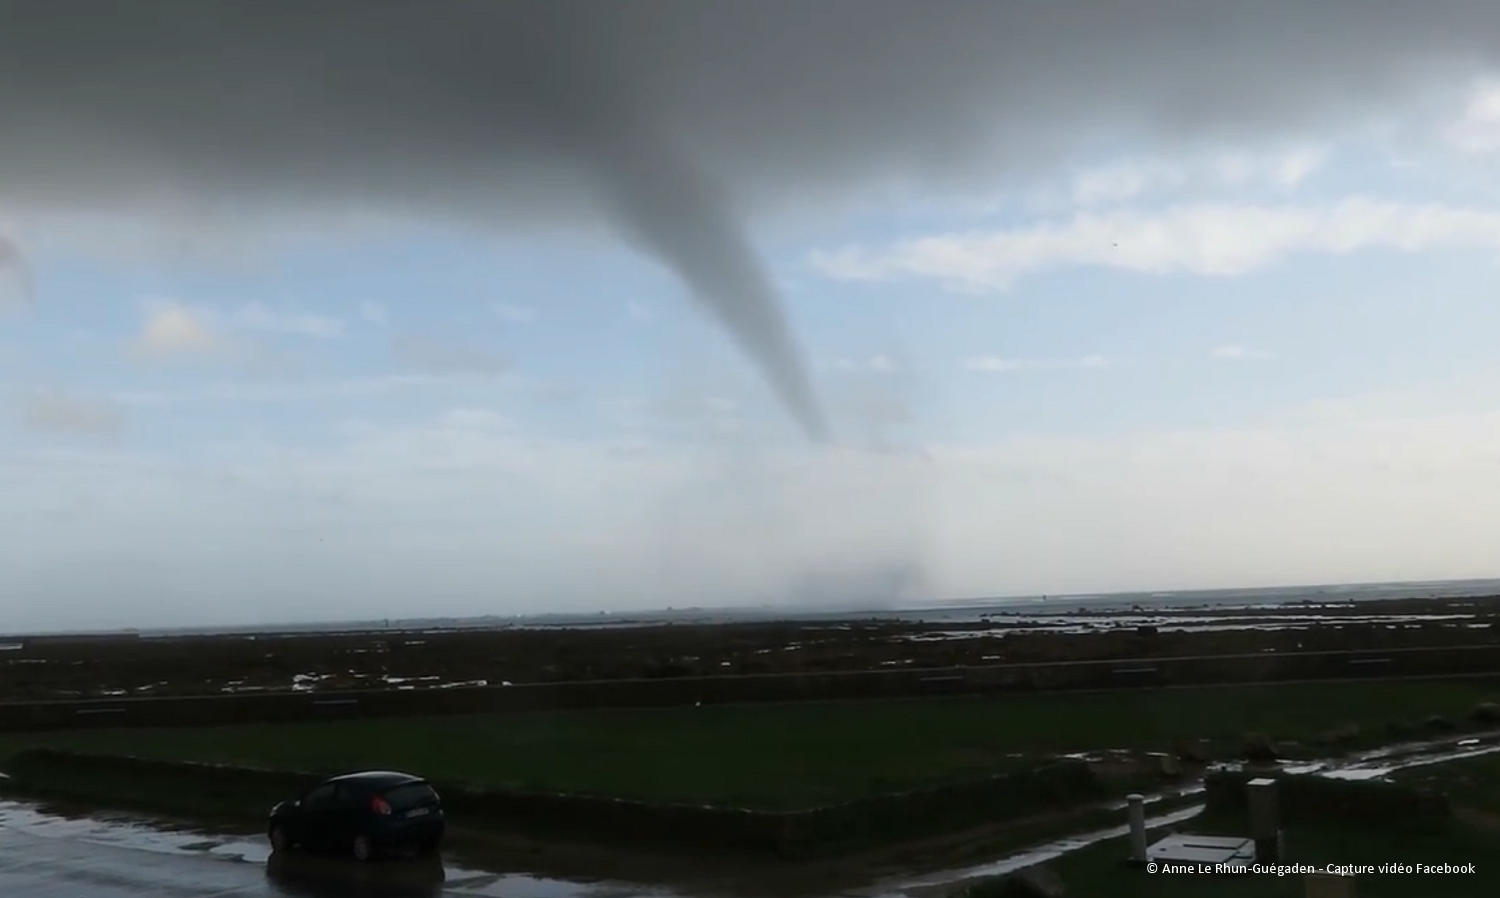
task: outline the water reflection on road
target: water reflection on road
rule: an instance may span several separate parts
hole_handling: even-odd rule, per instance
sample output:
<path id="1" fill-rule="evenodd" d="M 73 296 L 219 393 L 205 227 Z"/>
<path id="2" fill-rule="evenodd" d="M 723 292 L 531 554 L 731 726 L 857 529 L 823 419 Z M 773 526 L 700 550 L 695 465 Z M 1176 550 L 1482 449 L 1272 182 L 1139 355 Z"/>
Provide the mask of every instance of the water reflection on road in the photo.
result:
<path id="1" fill-rule="evenodd" d="M 607 879 L 514 872 L 539 865 L 514 861 L 476 864 L 451 853 L 442 858 L 404 859 L 362 865 L 344 858 L 270 854 L 263 838 L 168 829 L 131 817 L 53 813 L 29 803 L 0 801 L 0 895 L 44 898 L 360 898 L 714 898 L 735 895 L 841 894 L 847 896 L 917 895 L 970 878 L 993 875 L 1037 863 L 1125 834 L 1124 824 L 1062 839 L 960 869 L 892 877 L 872 886 L 819 888 L 804 874 L 756 883 L 747 876 L 675 886 L 641 884 L 621 878 Z M 1500 738 L 1492 735 L 1389 747 L 1337 760 L 1288 765 L 1288 772 L 1350 777 L 1380 776 L 1403 769 L 1500 751 Z M 1152 825 L 1163 825 L 1188 819 L 1202 808 L 1190 807 L 1162 814 Z M 1176 793 L 1186 797 L 1202 790 L 1190 784 Z"/>
<path id="2" fill-rule="evenodd" d="M 334 896 L 396 898 L 439 898 L 443 893 L 447 877 L 443 860 L 435 857 L 375 864 L 357 864 L 341 859 L 320 858 L 303 855 L 275 854 L 266 860 L 265 874 L 269 883 L 283 895 L 309 898 L 330 898 Z"/>
<path id="3" fill-rule="evenodd" d="M 263 838 L 163 829 L 126 816 L 78 816 L 48 811 L 24 802 L 0 802 L 0 895 L 33 898 L 313 898 L 442 898 L 453 895 L 471 898 L 619 898 L 685 896 L 683 892 L 660 887 L 608 881 L 579 881 L 486 870 L 448 858 L 396 859 L 363 865 L 343 858 L 299 854 L 271 855 Z"/>

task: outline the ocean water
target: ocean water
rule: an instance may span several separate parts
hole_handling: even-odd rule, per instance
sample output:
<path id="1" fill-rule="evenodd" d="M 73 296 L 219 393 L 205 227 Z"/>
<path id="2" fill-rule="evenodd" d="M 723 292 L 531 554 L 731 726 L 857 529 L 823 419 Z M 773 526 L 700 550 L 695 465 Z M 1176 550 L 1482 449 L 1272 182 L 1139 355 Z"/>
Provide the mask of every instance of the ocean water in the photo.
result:
<path id="1" fill-rule="evenodd" d="M 923 603 L 897 608 L 821 607 L 793 607 L 773 605 L 752 608 L 643 610 L 638 612 L 375 620 L 293 624 L 269 624 L 254 627 L 204 628 L 140 631 L 147 636 L 234 633 L 332 633 L 389 629 L 404 630 L 527 628 L 620 628 L 659 624 L 705 624 L 783 620 L 804 622 L 875 619 L 941 624 L 971 622 L 1000 615 L 1013 617 L 1046 616 L 1082 612 L 1242 607 L 1272 607 L 1300 603 L 1342 603 L 1414 598 L 1441 599 L 1500 595 L 1500 579 L 1421 581 L 1161 592 L 1140 592 L 1076 595 L 994 597 Z"/>
<path id="2" fill-rule="evenodd" d="M 1149 612 L 1175 609 L 1251 607 L 1269 608 L 1302 603 L 1344 603 L 1417 598 L 1444 599 L 1500 595 L 1500 579 L 1419 581 L 1161 592 L 1140 592 L 1082 595 L 1034 596 L 998 599 L 979 599 L 897 611 L 884 616 L 920 622 L 970 621 L 994 615 L 1053 615 L 1075 612 L 1127 611 L 1135 607 Z"/>

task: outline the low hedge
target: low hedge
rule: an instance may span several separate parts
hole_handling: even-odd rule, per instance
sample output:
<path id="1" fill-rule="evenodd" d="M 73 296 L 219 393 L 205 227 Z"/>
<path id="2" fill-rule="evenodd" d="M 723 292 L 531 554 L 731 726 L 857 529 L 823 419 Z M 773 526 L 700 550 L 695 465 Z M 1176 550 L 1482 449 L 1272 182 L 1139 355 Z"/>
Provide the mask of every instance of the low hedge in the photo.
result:
<path id="1" fill-rule="evenodd" d="M 783 853 L 814 853 L 865 844 L 896 841 L 1018 820 L 1059 809 L 1076 807 L 1105 799 L 1107 790 L 1086 761 L 1070 759 L 983 779 L 942 785 L 895 794 L 876 796 L 833 806 L 784 814 Z"/>
<path id="2" fill-rule="evenodd" d="M 574 837 L 607 843 L 740 852 L 795 858 L 824 856 L 863 847 L 942 834 L 1086 805 L 1106 797 L 1105 788 L 1085 761 L 1067 760 L 982 779 L 881 796 L 805 811 L 777 813 L 691 805 L 649 803 L 592 796 L 482 789 L 459 783 L 433 782 L 453 819 L 532 835 Z M 195 813 L 218 817 L 263 816 L 274 803 L 307 790 L 332 772 L 295 772 L 32 748 L 13 755 L 8 768 L 15 785 L 27 792 L 101 803 L 123 803 L 157 810 Z"/>

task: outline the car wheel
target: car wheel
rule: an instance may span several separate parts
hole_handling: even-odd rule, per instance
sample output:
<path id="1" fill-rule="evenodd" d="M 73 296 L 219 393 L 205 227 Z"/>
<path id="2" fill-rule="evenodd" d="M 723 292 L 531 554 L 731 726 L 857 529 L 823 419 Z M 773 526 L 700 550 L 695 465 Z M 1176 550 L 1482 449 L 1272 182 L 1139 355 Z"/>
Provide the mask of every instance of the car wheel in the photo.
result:
<path id="1" fill-rule="evenodd" d="M 359 861 L 368 861 L 374 858 L 374 847 L 368 836 L 360 835 L 353 840 L 352 847 L 352 853 L 354 858 Z"/>
<path id="2" fill-rule="evenodd" d="M 268 836 L 273 852 L 282 852 L 291 850 L 292 845 L 284 829 L 278 825 L 270 829 Z"/>

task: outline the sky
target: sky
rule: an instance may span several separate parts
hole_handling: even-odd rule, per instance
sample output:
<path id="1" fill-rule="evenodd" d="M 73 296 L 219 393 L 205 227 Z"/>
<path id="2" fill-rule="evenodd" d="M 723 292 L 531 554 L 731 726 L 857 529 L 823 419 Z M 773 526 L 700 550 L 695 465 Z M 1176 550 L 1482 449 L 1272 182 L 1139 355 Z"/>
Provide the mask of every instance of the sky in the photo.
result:
<path id="1" fill-rule="evenodd" d="M 628 28 L 608 12 L 452 2 L 455 25 L 412 28 L 412 4 L 358 4 L 370 33 L 323 60 L 335 19 L 274 1 L 212 23 L 167 0 L 155 20 L 113 10 L 94 27 L 68 26 L 67 3 L 15 3 L 26 23 L 0 40 L 0 290 L 0 631 L 818 603 L 870 608 L 954 598 L 1497 576 L 1500 533 L 1500 301 L 1500 55 L 1466 36 L 1490 21 L 1484 4 L 1444 0 L 1449 31 L 1410 22 L 1402 3 L 1379 4 L 1348 34 L 1340 0 L 1295 4 L 1135 3 L 1144 25 L 1110 19 L 1111 4 L 1063 3 L 1090 25 L 1006 4 L 934 3 L 921 21 L 884 2 L 762 3 L 763 21 L 732 5 L 643 2 Z M 484 68 L 510 42 L 544 48 L 496 70 Z M 1204 54 L 1203 39 L 1228 28 L 1227 51 Z"/>

